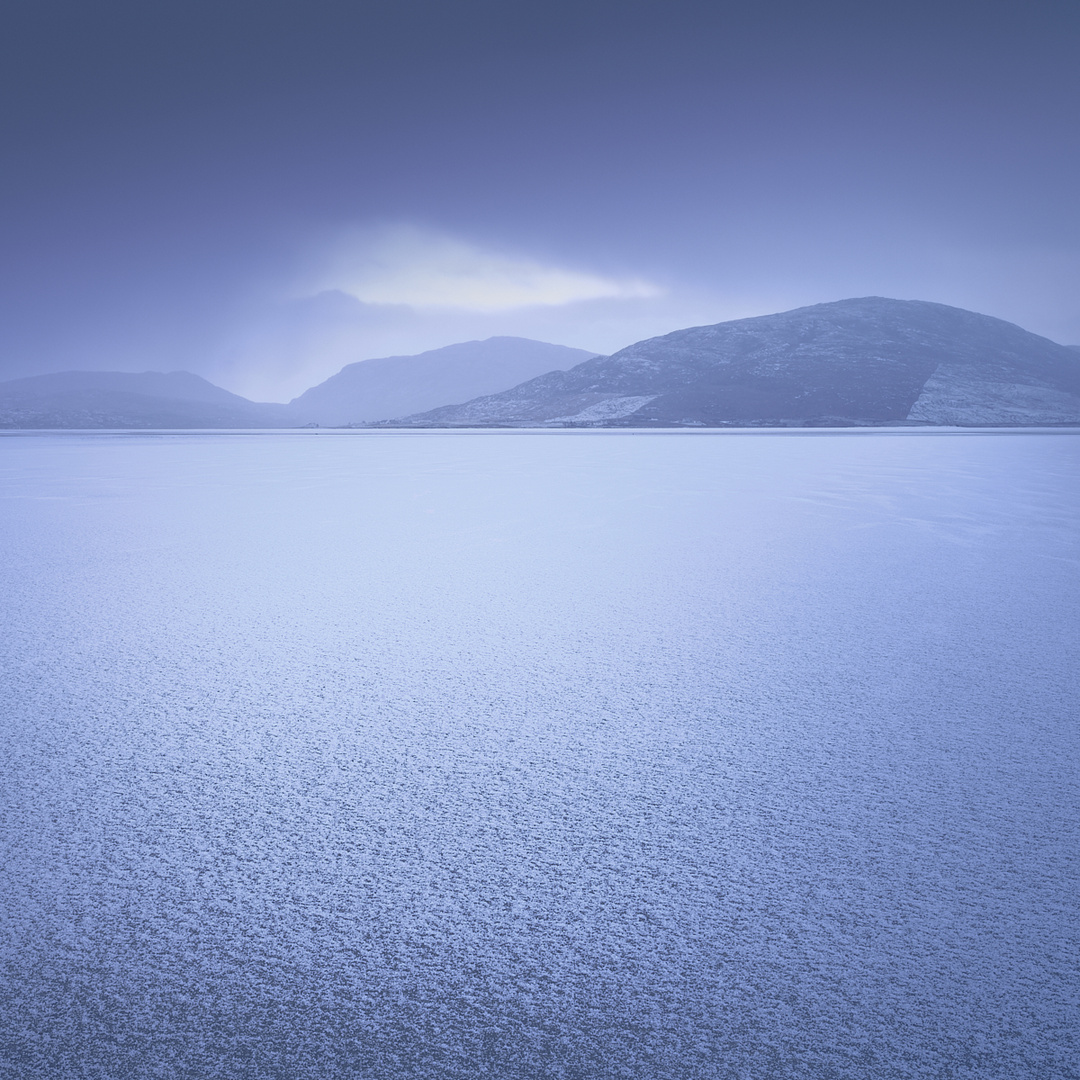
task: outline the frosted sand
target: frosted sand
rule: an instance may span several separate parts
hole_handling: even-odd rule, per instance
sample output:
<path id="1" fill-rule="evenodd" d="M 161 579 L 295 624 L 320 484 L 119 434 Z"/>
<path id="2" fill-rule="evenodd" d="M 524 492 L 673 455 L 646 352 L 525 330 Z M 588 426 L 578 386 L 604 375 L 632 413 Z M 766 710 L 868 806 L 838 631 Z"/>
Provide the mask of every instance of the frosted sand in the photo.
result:
<path id="1" fill-rule="evenodd" d="M 160 435 L 16 435 L 0 438 L 0 576 L 2 685 L 0 1074 L 7 1078 L 589 1078 L 1076 1078 L 1080 948 L 1079 435 L 1067 434 L 360 432 Z"/>

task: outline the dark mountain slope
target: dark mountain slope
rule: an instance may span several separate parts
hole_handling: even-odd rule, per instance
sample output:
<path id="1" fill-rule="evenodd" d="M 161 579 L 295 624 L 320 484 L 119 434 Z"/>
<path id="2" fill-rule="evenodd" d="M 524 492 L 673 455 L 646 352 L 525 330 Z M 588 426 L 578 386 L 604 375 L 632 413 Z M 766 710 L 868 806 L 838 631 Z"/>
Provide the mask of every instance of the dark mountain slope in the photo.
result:
<path id="1" fill-rule="evenodd" d="M 577 349 L 516 337 L 496 337 L 481 341 L 465 342 L 411 356 L 396 356 L 358 361 L 295 399 L 289 405 L 290 413 L 299 424 L 312 422 L 330 426 L 385 419 L 501 391 L 542 373 L 571 367 L 596 354 Z"/>
<path id="2" fill-rule="evenodd" d="M 548 373 L 505 392 L 407 418 L 404 423 L 422 425 L 514 424 L 725 425 L 873 424 L 911 422 L 934 424 L 1031 424 L 1080 422 L 1080 361 L 1076 352 L 998 319 L 939 304 L 871 297 L 828 303 L 777 314 L 682 330 L 634 344 L 610 356 L 586 361 L 568 371 Z"/>

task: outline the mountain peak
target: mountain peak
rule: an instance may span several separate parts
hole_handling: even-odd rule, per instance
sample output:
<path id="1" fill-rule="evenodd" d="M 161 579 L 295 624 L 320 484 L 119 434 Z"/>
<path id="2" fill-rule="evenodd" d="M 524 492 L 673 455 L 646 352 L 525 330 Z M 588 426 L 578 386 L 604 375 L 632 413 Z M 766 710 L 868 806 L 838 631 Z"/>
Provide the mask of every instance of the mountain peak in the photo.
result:
<path id="1" fill-rule="evenodd" d="M 289 407 L 297 422 L 335 425 L 382 420 L 501 391 L 543 373 L 570 368 L 596 354 L 582 350 L 518 337 L 498 336 L 483 340 L 462 342 L 410 356 L 391 356 L 355 362 L 290 402 Z"/>
<path id="2" fill-rule="evenodd" d="M 416 424 L 575 424 L 637 426 L 888 424 L 893 423 L 968 424 L 1080 423 L 1080 369 L 1075 352 L 1005 321 L 939 303 L 871 296 L 818 304 L 784 312 L 683 329 L 633 344 L 609 356 L 589 360 L 565 372 L 548 374 L 500 394 L 406 419 Z"/>

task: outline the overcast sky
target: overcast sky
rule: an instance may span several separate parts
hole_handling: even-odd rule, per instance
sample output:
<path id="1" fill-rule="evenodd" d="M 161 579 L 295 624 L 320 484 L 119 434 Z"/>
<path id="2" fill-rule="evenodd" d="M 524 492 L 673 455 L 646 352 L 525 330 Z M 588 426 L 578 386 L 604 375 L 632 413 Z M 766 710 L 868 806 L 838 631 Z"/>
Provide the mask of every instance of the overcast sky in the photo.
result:
<path id="1" fill-rule="evenodd" d="M 706 2 L 415 0 L 150 2 L 7 0 L 0 30 L 2 246 L 0 250 L 0 378 L 73 368 L 192 370 L 251 397 L 284 400 L 353 360 L 510 333 L 606 352 L 666 330 L 868 293 L 940 301 L 999 316 L 1065 343 L 1080 343 L 1080 5 L 1074 0 L 958 3 Z"/>

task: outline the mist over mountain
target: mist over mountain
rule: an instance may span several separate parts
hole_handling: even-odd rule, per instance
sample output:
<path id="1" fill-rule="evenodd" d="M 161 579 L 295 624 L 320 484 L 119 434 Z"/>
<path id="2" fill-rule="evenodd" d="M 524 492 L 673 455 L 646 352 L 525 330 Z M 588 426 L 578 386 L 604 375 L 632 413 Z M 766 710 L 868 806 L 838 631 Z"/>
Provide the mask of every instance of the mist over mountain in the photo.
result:
<path id="1" fill-rule="evenodd" d="M 0 383 L 0 428 L 237 428 L 289 426 L 291 422 L 284 405 L 255 403 L 212 384 L 198 375 L 182 371 L 167 373 L 150 372 L 138 373 L 72 371 L 24 378 Z"/>
<path id="2" fill-rule="evenodd" d="M 568 371 L 548 373 L 507 391 L 403 419 L 407 425 L 614 425 L 618 426 L 841 425 L 900 423 L 977 425 L 1080 424 L 1080 359 L 1075 348 L 1063 346 L 999 319 L 936 303 L 868 297 L 822 304 L 781 313 L 686 329 L 636 343 L 612 355 L 585 361 Z"/>
<path id="3" fill-rule="evenodd" d="M 253 402 L 189 372 L 139 373 L 73 371 L 31 377 L 0 383 L 0 428 L 246 428 L 344 425 L 388 418 L 507 389 L 538 374 L 568 368 L 596 355 L 588 351 L 516 337 L 495 337 L 487 340 L 460 343 L 412 356 L 394 356 L 356 362 L 286 405 Z"/>
<path id="4" fill-rule="evenodd" d="M 517 337 L 493 337 L 486 340 L 459 343 L 413 355 L 370 359 L 347 365 L 338 373 L 289 402 L 290 414 L 298 424 L 314 423 L 329 426 L 388 419 L 506 390 L 540 374 L 570 368 L 597 355 L 583 350 Z"/>

